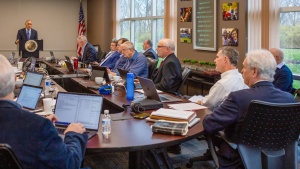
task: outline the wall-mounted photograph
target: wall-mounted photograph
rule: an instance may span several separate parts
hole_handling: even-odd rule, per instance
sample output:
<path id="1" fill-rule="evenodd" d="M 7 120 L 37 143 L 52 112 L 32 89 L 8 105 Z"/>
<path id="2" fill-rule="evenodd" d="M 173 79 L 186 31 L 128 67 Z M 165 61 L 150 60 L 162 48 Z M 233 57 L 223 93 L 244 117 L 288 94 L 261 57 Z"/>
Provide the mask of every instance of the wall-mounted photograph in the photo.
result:
<path id="1" fill-rule="evenodd" d="M 236 28 L 222 28 L 222 45 L 225 46 L 238 46 L 238 29 Z"/>
<path id="2" fill-rule="evenodd" d="M 227 2 L 222 4 L 222 8 L 223 20 L 227 21 L 234 20 L 238 20 L 238 15 L 239 3 L 237 2 Z"/>
<path id="3" fill-rule="evenodd" d="M 188 7 L 184 8 L 180 8 L 180 22 L 191 22 L 192 20 L 192 7 Z"/>
<path id="4" fill-rule="evenodd" d="M 192 43 L 192 37 L 191 32 L 192 34 L 192 29 L 190 28 L 180 28 L 180 42 L 183 43 Z"/>

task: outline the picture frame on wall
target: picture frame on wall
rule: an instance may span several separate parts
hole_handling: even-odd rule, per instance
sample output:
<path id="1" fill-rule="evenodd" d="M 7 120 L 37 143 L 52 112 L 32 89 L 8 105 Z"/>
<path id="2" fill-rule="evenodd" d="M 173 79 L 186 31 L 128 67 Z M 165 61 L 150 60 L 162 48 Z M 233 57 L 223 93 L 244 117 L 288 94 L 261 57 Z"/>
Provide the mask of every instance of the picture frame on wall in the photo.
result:
<path id="1" fill-rule="evenodd" d="M 194 7 L 193 14 L 193 49 L 200 50 L 216 51 L 217 46 L 216 41 L 217 34 L 216 25 L 216 9 L 217 3 L 216 5 L 217 0 L 194 0 L 193 3 L 193 9 Z"/>
<path id="2" fill-rule="evenodd" d="M 192 22 L 192 7 L 186 7 L 184 8 L 180 8 L 180 22 Z"/>
<path id="3" fill-rule="evenodd" d="M 222 6 L 222 13 L 223 17 L 222 15 L 224 21 L 228 21 L 237 20 L 239 19 L 238 14 L 239 7 L 239 3 L 237 2 L 226 2 L 228 3 L 223 3 Z"/>
<path id="4" fill-rule="evenodd" d="M 236 28 L 222 28 L 222 45 L 225 46 L 238 46 L 238 29 Z"/>
<path id="5" fill-rule="evenodd" d="M 192 29 L 190 28 L 180 28 L 180 42 L 183 43 L 192 43 Z"/>

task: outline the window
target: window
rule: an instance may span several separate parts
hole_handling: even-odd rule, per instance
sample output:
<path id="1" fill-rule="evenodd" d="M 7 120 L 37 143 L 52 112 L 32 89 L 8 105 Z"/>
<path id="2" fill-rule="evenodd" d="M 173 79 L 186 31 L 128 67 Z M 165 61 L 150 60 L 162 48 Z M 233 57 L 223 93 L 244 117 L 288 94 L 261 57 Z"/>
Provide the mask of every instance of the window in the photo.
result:
<path id="1" fill-rule="evenodd" d="M 285 58 L 284 60 L 293 73 L 295 78 L 294 77 L 293 87 L 297 89 L 300 88 L 300 33 L 300 1 L 290 0 L 280 0 L 280 47 L 284 50 Z"/>
<path id="2" fill-rule="evenodd" d="M 118 27 L 117 31 L 120 38 L 121 37 L 128 38 L 132 42 L 133 42 L 137 51 L 143 51 L 143 41 L 147 39 L 151 39 L 154 47 L 160 39 L 164 37 L 164 0 L 117 0 L 117 15 L 119 19 L 117 27 Z"/>

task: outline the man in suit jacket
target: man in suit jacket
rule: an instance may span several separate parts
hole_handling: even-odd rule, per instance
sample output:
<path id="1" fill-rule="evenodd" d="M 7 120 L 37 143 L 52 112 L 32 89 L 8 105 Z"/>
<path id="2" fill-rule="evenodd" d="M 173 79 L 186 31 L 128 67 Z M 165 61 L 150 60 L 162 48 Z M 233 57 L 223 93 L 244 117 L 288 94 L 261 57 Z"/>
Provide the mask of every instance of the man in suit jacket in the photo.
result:
<path id="1" fill-rule="evenodd" d="M 275 103 L 294 103 L 295 101 L 293 97 L 290 93 L 284 92 L 274 87 L 272 83 L 276 67 L 276 61 L 270 52 L 266 50 L 258 50 L 256 51 L 252 51 L 246 54 L 246 57 L 243 63 L 243 67 L 242 72 L 245 84 L 246 84 L 251 88 L 247 89 L 241 90 L 230 93 L 226 100 L 217 108 L 213 112 L 213 113 L 206 116 L 203 121 L 204 128 L 207 133 L 214 134 L 220 131 L 224 130 L 225 136 L 234 142 L 236 142 L 238 138 L 240 128 L 247 111 L 249 105 L 252 100 L 257 100 Z M 213 141 L 219 147 L 218 154 L 219 163 L 221 169 L 238 168 L 243 168 L 243 165 L 239 155 L 238 151 L 230 147 L 226 142 L 215 138 Z"/>
<path id="2" fill-rule="evenodd" d="M 293 89 L 292 85 L 293 83 L 293 75 L 291 71 L 285 64 L 283 60 L 284 59 L 284 55 L 283 51 L 279 48 L 271 48 L 269 51 L 272 53 L 275 59 L 277 64 L 277 68 L 275 72 L 274 79 L 273 83 L 275 87 L 280 89 L 280 90 L 288 92 L 294 94 L 292 93 Z"/>
<path id="3" fill-rule="evenodd" d="M 13 101 L 14 97 L 13 90 L 15 86 L 15 76 L 13 68 L 6 58 L 2 55 L 0 55 L 0 72 L 1 70 L 0 79 L 0 127 L 1 131 L 0 138 L 0 143 L 9 144 L 24 168 L 79 168 L 82 162 L 87 142 L 87 135 L 83 134 L 85 130 L 84 126 L 80 123 L 73 123 L 68 126 L 65 132 L 65 137 L 63 141 L 58 135 L 58 133 L 53 124 L 53 122 L 58 121 L 57 117 L 53 114 L 45 118 L 25 110 L 17 103 Z"/>
<path id="4" fill-rule="evenodd" d="M 144 56 L 157 60 L 158 58 L 158 57 L 155 51 L 152 49 L 153 45 L 152 41 L 149 39 L 148 39 L 144 41 L 143 44 L 143 50 L 146 52 L 142 53 L 145 55 Z"/>
<path id="5" fill-rule="evenodd" d="M 26 20 L 25 24 L 25 28 L 18 30 L 17 37 L 15 43 L 16 44 L 20 44 L 18 43 L 22 40 L 27 40 L 25 41 L 32 39 L 36 40 L 37 38 L 38 40 L 38 34 L 36 30 L 32 29 L 32 21 L 30 20 Z"/>
<path id="6" fill-rule="evenodd" d="M 113 69 L 115 67 L 115 63 L 120 59 L 120 54 L 117 49 L 117 46 L 118 42 L 116 41 L 112 41 L 110 47 L 111 51 L 105 56 L 106 57 L 102 59 L 99 65 L 99 66 L 103 66 L 109 68 L 109 69 Z"/>
<path id="7" fill-rule="evenodd" d="M 181 63 L 175 55 L 174 53 L 175 47 L 174 42 L 170 39 L 161 39 L 158 43 L 156 50 L 157 50 L 158 54 L 158 56 L 162 58 L 163 59 L 158 69 L 157 69 L 155 73 L 153 73 L 152 79 L 157 89 L 160 90 L 167 92 L 176 92 L 182 81 Z"/>
<path id="8" fill-rule="evenodd" d="M 77 37 L 77 43 L 81 48 L 82 46 L 82 56 L 79 57 L 79 60 L 85 64 L 98 64 L 97 59 L 97 54 L 95 48 L 88 42 L 86 37 L 83 35 Z"/>

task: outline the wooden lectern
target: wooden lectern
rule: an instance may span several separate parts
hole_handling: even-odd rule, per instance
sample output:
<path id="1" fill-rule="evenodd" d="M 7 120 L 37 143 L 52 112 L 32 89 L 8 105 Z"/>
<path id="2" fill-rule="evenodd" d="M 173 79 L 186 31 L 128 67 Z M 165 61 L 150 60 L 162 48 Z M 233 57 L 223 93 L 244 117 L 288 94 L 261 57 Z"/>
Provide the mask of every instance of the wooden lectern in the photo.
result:
<path id="1" fill-rule="evenodd" d="M 39 58 L 39 52 L 40 50 L 43 51 L 43 40 L 21 40 L 19 44 L 19 52 L 21 52 L 21 54 L 22 58 L 26 58 L 31 57 Z"/>

